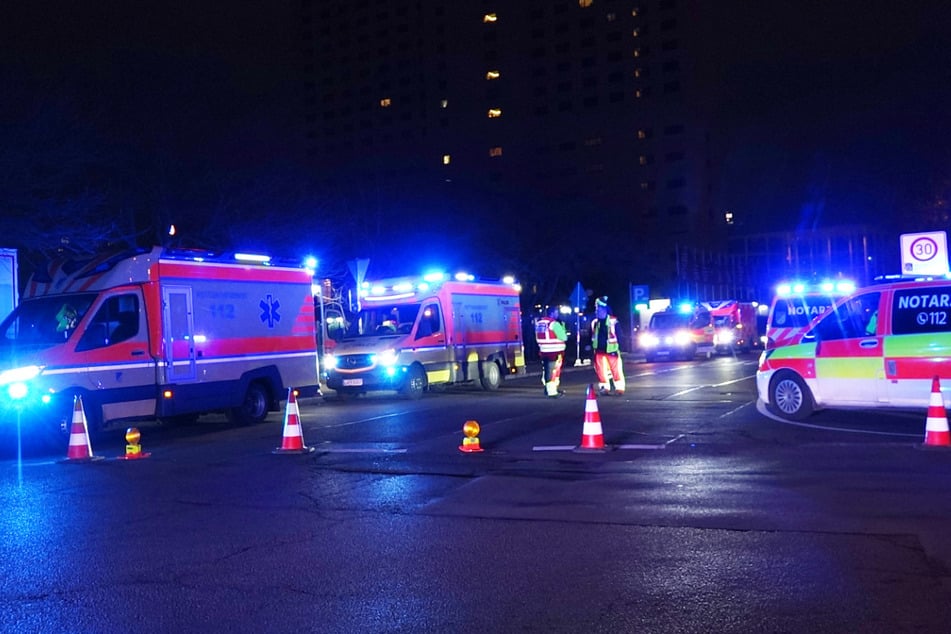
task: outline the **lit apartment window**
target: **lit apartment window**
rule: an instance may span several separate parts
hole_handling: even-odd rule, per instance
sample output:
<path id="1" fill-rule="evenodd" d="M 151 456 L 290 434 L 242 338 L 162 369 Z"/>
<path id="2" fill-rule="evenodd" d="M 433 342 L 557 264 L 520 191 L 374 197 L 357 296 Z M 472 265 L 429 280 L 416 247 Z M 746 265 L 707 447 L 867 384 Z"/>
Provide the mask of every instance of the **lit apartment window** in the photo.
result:
<path id="1" fill-rule="evenodd" d="M 642 75 L 642 69 L 640 68 L 635 68 L 634 73 L 634 77 L 636 78 L 640 78 Z"/>
<path id="2" fill-rule="evenodd" d="M 445 109 L 446 108 L 448 107 L 448 100 L 446 99 L 442 99 L 440 103 L 441 108 Z"/>
<path id="3" fill-rule="evenodd" d="M 646 130 L 641 129 L 637 131 L 637 138 L 642 140 L 647 138 L 647 135 Z"/>
<path id="4" fill-rule="evenodd" d="M 494 80 L 500 78 L 500 71 L 496 70 L 491 70 L 486 72 L 486 79 L 489 80 Z"/>
<path id="5" fill-rule="evenodd" d="M 632 9 L 632 17 L 638 17 L 639 13 L 639 8 L 636 8 Z"/>
<path id="6" fill-rule="evenodd" d="M 579 6 L 582 8 L 586 8 L 591 6 L 593 1 L 594 0 L 579 0 Z"/>
<path id="7" fill-rule="evenodd" d="M 638 58 L 641 56 L 641 52 L 640 48 L 635 48 L 633 52 L 633 56 L 634 58 Z"/>
<path id="8" fill-rule="evenodd" d="M 640 34 L 639 29 L 634 29 L 632 32 L 632 36 L 635 38 L 639 37 Z"/>
<path id="9" fill-rule="evenodd" d="M 641 182 L 640 185 L 640 189 L 644 191 L 648 191 L 650 189 L 650 185 L 649 182 Z"/>
<path id="10" fill-rule="evenodd" d="M 490 108 L 488 111 L 488 117 L 491 118 L 498 118 L 502 116 L 502 110 L 499 108 Z"/>
<path id="11" fill-rule="evenodd" d="M 384 98 L 380 100 L 380 106 L 384 108 L 392 106 L 391 105 L 391 99 L 389 98 Z"/>
<path id="12" fill-rule="evenodd" d="M 614 22 L 617 18 L 616 13 L 610 12 L 606 14 L 606 18 L 608 22 Z"/>
<path id="13" fill-rule="evenodd" d="M 494 147 L 489 149 L 489 156 L 492 157 L 498 157 L 502 155 L 502 148 L 500 147 Z"/>
<path id="14" fill-rule="evenodd" d="M 497 14 L 494 13 L 484 14 L 483 21 L 485 23 L 493 23 L 497 21 Z"/>
<path id="15" fill-rule="evenodd" d="M 734 223 L 734 215 L 732 211 L 726 211 L 724 215 L 725 222 L 729 225 L 733 225 Z"/>
<path id="16" fill-rule="evenodd" d="M 443 165 L 449 165 L 451 162 L 451 155 L 447 154 L 443 154 L 442 161 Z"/>
<path id="17" fill-rule="evenodd" d="M 648 160 L 646 156 L 645 155 L 641 155 L 638 159 L 639 165 L 644 166 L 648 164 Z"/>
<path id="18" fill-rule="evenodd" d="M 642 98 L 643 94 L 641 90 L 640 89 L 636 89 L 634 94 L 635 98 L 639 99 Z"/>

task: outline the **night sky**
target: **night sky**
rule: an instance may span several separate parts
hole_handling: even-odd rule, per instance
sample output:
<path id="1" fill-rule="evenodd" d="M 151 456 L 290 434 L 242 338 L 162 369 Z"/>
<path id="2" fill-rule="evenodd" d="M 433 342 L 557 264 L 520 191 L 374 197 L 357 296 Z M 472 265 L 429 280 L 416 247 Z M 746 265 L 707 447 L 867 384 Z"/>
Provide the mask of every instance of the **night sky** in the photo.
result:
<path id="1" fill-rule="evenodd" d="M 949 109 L 951 102 L 951 11 L 944 2 L 751 2 L 730 0 L 702 8 L 709 83 L 714 140 L 726 149 L 719 182 L 718 208 L 733 209 L 748 228 L 767 228 L 778 221 L 803 225 L 881 219 L 919 203 L 951 176 Z M 0 24 L 0 80 L 4 86 L 0 128 L 6 148 L 0 158 L 9 162 L 29 140 L 22 133 L 39 114 L 54 111 L 93 147 L 139 152 L 188 172 L 228 170 L 247 175 L 279 165 L 300 167 L 303 132 L 296 75 L 298 26 L 295 2 L 114 1 L 72 2 L 49 0 L 6 6 Z"/>

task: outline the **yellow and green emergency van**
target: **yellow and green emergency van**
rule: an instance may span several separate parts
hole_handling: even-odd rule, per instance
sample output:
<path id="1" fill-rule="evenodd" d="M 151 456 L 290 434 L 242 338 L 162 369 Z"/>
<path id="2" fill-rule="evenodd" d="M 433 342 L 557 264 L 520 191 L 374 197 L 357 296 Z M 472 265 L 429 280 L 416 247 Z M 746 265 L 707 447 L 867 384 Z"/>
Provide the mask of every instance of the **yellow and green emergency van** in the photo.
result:
<path id="1" fill-rule="evenodd" d="M 759 398 L 775 413 L 790 420 L 802 420 L 816 410 L 826 408 L 928 408 L 933 377 L 951 382 L 951 278 L 921 281 L 897 281 L 861 289 L 836 301 L 833 306 L 811 322 L 808 328 L 787 344 L 767 349 L 761 355 L 756 377 Z"/>

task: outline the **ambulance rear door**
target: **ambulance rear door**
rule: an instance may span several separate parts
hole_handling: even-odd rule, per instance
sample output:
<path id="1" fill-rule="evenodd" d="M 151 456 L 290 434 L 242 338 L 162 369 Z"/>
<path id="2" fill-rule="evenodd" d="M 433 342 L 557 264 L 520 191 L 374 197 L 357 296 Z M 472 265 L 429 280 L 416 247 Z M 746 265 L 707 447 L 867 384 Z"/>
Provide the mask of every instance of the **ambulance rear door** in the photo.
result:
<path id="1" fill-rule="evenodd" d="M 811 332 L 816 339 L 816 387 L 814 395 L 821 404 L 836 405 L 874 405 L 887 399 L 883 359 L 883 339 L 881 326 L 876 326 L 883 293 L 879 291 L 871 291 L 851 296 L 837 305 L 815 324 Z"/>

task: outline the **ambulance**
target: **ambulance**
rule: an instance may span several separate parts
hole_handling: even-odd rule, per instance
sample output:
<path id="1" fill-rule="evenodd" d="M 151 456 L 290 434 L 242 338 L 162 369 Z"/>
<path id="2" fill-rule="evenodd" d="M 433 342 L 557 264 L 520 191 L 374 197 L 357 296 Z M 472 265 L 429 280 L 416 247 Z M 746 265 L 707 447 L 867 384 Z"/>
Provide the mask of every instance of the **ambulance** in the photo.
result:
<path id="1" fill-rule="evenodd" d="M 951 380 L 951 279 L 897 281 L 860 289 L 838 300 L 785 345 L 770 347 L 761 356 L 756 378 L 759 398 L 775 413 L 790 420 L 801 420 L 821 408 L 924 408 L 928 407 L 933 377 Z"/>
<path id="2" fill-rule="evenodd" d="M 746 352 L 759 345 L 756 324 L 756 315 L 758 304 L 749 302 L 741 302 L 734 300 L 722 300 L 716 301 L 701 302 L 702 306 L 710 312 L 715 330 L 714 341 L 716 353 L 728 353 L 738 350 Z"/>
<path id="3" fill-rule="evenodd" d="M 714 351 L 715 331 L 712 315 L 709 310 L 701 305 L 687 302 L 669 306 L 667 310 L 656 312 L 651 315 L 647 328 L 642 331 L 638 337 L 638 344 L 645 356 L 647 363 L 659 360 L 693 360 L 699 353 L 710 359 Z"/>
<path id="4" fill-rule="evenodd" d="M 234 422 L 259 422 L 278 407 L 291 386 L 305 396 L 319 392 L 319 376 L 311 270 L 266 264 L 267 258 L 217 257 L 204 252 L 175 251 L 157 247 L 147 250 L 116 252 L 80 261 L 60 259 L 32 275 L 15 310 L 0 323 L 0 421 L 9 424 L 21 415 L 56 437 L 69 431 L 75 397 L 80 395 L 90 434 L 121 421 L 153 419 L 188 422 L 209 411 L 225 411 Z"/>
<path id="5" fill-rule="evenodd" d="M 324 368 L 327 385 L 341 396 L 354 395 L 377 390 L 397 390 L 410 399 L 418 398 L 431 386 L 473 382 L 490 391 L 498 390 L 503 377 L 526 374 L 521 324 L 520 287 L 512 281 L 476 281 L 472 275 L 460 274 L 452 278 L 443 273 L 435 273 L 419 278 L 403 278 L 364 283 L 360 291 L 361 309 L 334 347 L 333 354 L 325 358 Z"/>
<path id="6" fill-rule="evenodd" d="M 814 319 L 821 316 L 831 307 L 835 300 L 853 292 L 856 288 L 855 283 L 849 280 L 828 280 L 820 283 L 786 282 L 778 284 L 767 317 L 764 349 L 785 345 L 794 341 L 803 333 Z"/>

